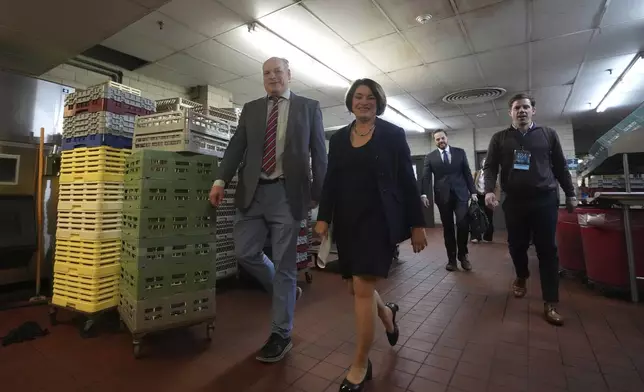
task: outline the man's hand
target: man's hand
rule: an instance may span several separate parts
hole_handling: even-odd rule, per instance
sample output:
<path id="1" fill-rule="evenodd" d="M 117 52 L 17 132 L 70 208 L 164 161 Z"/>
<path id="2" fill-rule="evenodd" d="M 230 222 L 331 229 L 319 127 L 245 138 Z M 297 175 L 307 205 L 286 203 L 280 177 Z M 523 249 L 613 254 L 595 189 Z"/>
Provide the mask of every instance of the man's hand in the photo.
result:
<path id="1" fill-rule="evenodd" d="M 427 196 L 425 195 L 421 195 L 421 200 L 425 208 L 429 208 L 430 206 L 430 202 Z"/>
<path id="2" fill-rule="evenodd" d="M 576 197 L 567 197 L 566 200 L 566 208 L 569 213 L 570 213 L 574 212 L 578 204 Z"/>
<path id="3" fill-rule="evenodd" d="M 478 203 L 478 198 L 477 194 L 472 194 L 471 196 L 471 200 L 476 203 L 477 201 Z"/>
<path id="4" fill-rule="evenodd" d="M 317 222 L 314 228 L 314 232 L 320 237 L 318 238 L 326 238 L 328 235 L 329 224 L 327 222 L 323 221 L 317 221 Z"/>
<path id="5" fill-rule="evenodd" d="M 212 186 L 209 196 L 210 203 L 211 203 L 213 207 L 218 207 L 221 203 L 224 197 L 225 192 L 224 191 L 224 187 L 215 185 Z"/>
<path id="6" fill-rule="evenodd" d="M 498 206 L 498 202 L 496 198 L 496 195 L 492 192 L 485 194 L 485 203 L 488 208 L 493 209 Z"/>
<path id="7" fill-rule="evenodd" d="M 420 253 L 427 245 L 427 241 L 424 228 L 420 227 L 412 228 L 411 235 L 411 242 L 414 253 Z"/>

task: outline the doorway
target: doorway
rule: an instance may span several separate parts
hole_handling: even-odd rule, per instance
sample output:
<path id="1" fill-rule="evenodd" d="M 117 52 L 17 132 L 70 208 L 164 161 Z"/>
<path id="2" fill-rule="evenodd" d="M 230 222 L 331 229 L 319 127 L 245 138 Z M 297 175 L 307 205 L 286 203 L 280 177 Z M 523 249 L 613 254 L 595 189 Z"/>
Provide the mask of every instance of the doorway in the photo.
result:
<path id="1" fill-rule="evenodd" d="M 421 194 L 426 194 L 430 202 L 430 207 L 428 208 L 423 207 L 424 217 L 426 223 L 426 227 L 431 228 L 435 227 L 434 216 L 434 207 L 433 198 L 432 181 L 431 176 L 428 184 L 424 183 L 423 179 L 424 173 L 424 164 L 425 156 L 412 156 L 412 163 L 416 177 L 418 186 Z"/>

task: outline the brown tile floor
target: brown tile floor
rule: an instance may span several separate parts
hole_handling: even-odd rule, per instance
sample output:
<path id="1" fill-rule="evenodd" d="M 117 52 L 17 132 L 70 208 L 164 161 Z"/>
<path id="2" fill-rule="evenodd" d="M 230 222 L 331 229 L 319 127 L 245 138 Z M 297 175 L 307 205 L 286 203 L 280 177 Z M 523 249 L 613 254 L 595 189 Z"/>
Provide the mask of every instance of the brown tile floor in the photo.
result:
<path id="1" fill-rule="evenodd" d="M 644 391 L 644 310 L 627 303 L 603 298 L 570 281 L 562 283 L 562 313 L 568 318 L 565 328 L 554 328 L 542 322 L 540 292 L 535 276 L 527 298 L 519 300 L 507 296 L 513 270 L 500 234 L 498 244 L 471 245 L 472 273 L 448 273 L 443 269 L 444 253 L 440 232 L 432 229 L 429 233 L 429 249 L 414 257 L 403 245 L 402 259 L 407 261 L 396 268 L 390 279 L 380 285 L 384 299 L 400 303 L 401 344 L 390 350 L 380 325 L 372 357 L 376 377 L 367 390 L 397 392 L 466 391 L 532 391 L 537 392 L 574 391 Z M 134 360 L 131 354 L 130 336 L 125 333 L 105 333 L 94 339 L 80 339 L 73 326 L 61 325 L 51 328 L 51 335 L 36 341 L 0 348 L 0 391 L 67 392 L 140 391 L 144 388 L 157 392 L 231 391 L 293 391 L 307 392 L 336 391 L 351 358 L 353 343 L 352 303 L 337 275 L 315 271 L 314 284 L 304 287 L 305 295 L 298 305 L 294 335 L 295 349 L 283 363 L 268 366 L 255 362 L 253 353 L 267 337 L 269 300 L 261 293 L 253 291 L 228 291 L 218 297 L 218 326 L 211 345 L 202 343 L 204 330 L 179 331 L 149 338 L 146 359 Z M 47 308 L 39 307 L 0 312 L 0 335 L 26 320 L 35 320 L 47 325 Z"/>

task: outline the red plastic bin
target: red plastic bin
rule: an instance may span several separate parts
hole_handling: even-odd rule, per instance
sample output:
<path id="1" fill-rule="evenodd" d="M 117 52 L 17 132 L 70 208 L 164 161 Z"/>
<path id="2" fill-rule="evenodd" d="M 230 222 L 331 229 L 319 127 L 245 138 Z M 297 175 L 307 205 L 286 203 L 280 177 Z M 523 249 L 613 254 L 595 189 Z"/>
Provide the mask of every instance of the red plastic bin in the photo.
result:
<path id="1" fill-rule="evenodd" d="M 598 223 L 588 222 L 582 222 L 584 217 L 580 216 L 580 228 L 588 281 L 610 288 L 630 290 L 628 266 L 623 221 L 623 211 L 619 209 L 594 210 L 588 214 L 600 214 L 604 219 Z M 644 276 L 644 210 L 631 210 L 631 224 L 634 247 L 635 266 L 637 276 Z M 637 285 L 642 289 L 644 286 L 640 280 Z"/>
<path id="2" fill-rule="evenodd" d="M 558 219 L 556 237 L 560 267 L 565 270 L 575 273 L 585 273 L 586 269 L 580 228 L 578 220 L 578 214 L 591 213 L 598 210 L 595 208 L 577 208 L 575 212 L 570 213 L 565 209 L 560 209 Z"/>

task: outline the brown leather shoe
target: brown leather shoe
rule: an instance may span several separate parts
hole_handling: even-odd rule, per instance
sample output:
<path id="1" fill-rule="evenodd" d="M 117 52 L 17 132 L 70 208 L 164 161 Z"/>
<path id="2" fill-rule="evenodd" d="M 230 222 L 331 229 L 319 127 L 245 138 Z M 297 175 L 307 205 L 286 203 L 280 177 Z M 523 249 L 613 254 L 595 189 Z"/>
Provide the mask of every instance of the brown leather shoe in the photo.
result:
<path id="1" fill-rule="evenodd" d="M 465 256 L 459 257 L 459 261 L 461 262 L 461 266 L 463 270 L 467 271 L 471 271 L 472 270 L 472 266 L 467 255 L 463 255 Z"/>
<path id="2" fill-rule="evenodd" d="M 544 317 L 547 322 L 553 325 L 558 326 L 562 326 L 564 323 L 563 317 L 558 313 L 555 305 L 546 303 L 544 305 Z"/>
<path id="3" fill-rule="evenodd" d="M 526 295 L 527 291 L 526 279 L 524 278 L 516 278 L 514 282 L 512 287 L 513 295 L 517 298 L 522 298 Z"/>

